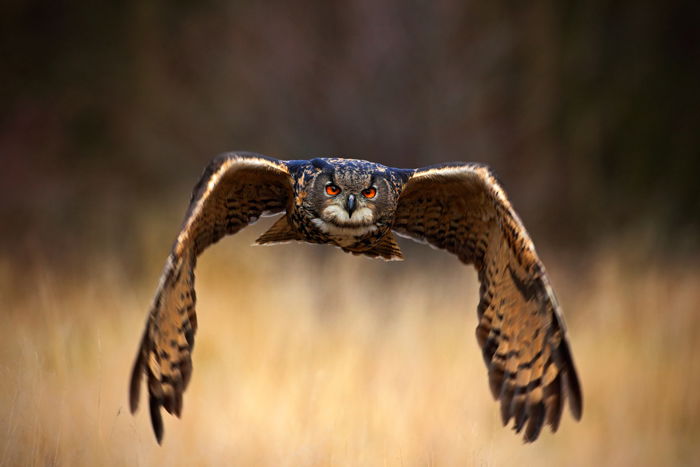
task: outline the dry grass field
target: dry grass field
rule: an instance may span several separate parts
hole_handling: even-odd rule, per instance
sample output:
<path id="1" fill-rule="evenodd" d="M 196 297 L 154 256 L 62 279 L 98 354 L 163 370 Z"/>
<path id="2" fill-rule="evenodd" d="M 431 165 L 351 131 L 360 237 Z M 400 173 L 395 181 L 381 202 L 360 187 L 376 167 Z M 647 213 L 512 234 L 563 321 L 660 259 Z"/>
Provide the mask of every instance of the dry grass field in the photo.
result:
<path id="1" fill-rule="evenodd" d="M 129 372 L 168 242 L 151 238 L 153 255 L 142 259 L 149 271 L 135 275 L 125 270 L 115 251 L 101 258 L 89 258 L 78 273 L 36 258 L 20 268 L 0 258 L 0 289 L 3 305 L 0 347 L 0 465 L 267 465 L 274 466 L 339 465 L 700 465 L 700 268 L 697 261 L 668 264 L 646 255 L 622 255 L 613 246 L 576 261 L 539 247 L 566 315 L 575 359 L 584 388 L 583 420 L 574 423 L 567 410 L 555 436 L 545 430 L 538 442 L 527 446 L 512 431 L 501 427 L 498 408 L 490 395 L 484 365 L 475 339 L 477 288 L 475 273 L 447 255 L 407 245 L 405 263 L 383 263 L 350 256 L 324 246 L 248 247 L 261 228 L 254 228 L 209 249 L 200 260 L 197 279 L 199 323 L 192 381 L 185 396 L 182 420 L 165 415 L 165 436 L 162 447 L 155 442 L 144 402 L 134 418 L 128 412 L 127 391 Z"/>

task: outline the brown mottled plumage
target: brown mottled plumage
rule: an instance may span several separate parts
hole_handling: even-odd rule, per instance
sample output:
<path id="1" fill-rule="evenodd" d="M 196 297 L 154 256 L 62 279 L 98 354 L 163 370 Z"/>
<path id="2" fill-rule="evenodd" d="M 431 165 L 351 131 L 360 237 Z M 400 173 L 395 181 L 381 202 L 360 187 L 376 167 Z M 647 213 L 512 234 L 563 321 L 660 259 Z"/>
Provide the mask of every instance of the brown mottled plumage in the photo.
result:
<path id="1" fill-rule="evenodd" d="M 500 401 L 504 426 L 513 417 L 516 432 L 525 428 L 524 441 L 535 441 L 545 423 L 556 432 L 567 395 L 572 414 L 578 421 L 582 411 L 581 389 L 568 345 L 563 318 L 543 266 L 526 231 L 494 176 L 483 165 L 464 163 L 452 163 L 418 169 L 396 169 L 366 161 L 336 158 L 282 161 L 251 153 L 228 153 L 213 159 L 195 188 L 184 223 L 166 263 L 148 319 L 131 377 L 130 404 L 132 413 L 137 409 L 142 375 L 147 374 L 151 420 L 158 443 L 164 434 L 160 407 L 180 417 L 183 394 L 192 372 L 191 356 L 197 324 L 195 310 L 194 270 L 198 254 L 225 235 L 233 234 L 265 214 L 286 213 L 256 241 L 262 243 L 297 241 L 332 244 L 348 252 L 389 260 L 404 259 L 392 232 L 453 252 L 463 263 L 475 265 L 481 285 L 476 334 L 486 363 L 493 397 Z"/>

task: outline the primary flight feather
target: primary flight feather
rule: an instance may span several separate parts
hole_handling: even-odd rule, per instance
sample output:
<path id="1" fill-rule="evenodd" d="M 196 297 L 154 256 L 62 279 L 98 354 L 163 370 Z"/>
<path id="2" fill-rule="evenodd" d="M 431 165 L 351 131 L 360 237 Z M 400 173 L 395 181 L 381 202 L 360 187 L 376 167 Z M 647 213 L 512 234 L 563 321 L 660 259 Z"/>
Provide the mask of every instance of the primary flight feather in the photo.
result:
<path id="1" fill-rule="evenodd" d="M 146 375 L 151 419 L 157 442 L 161 442 L 163 434 L 161 407 L 179 417 L 182 409 L 182 398 L 192 373 L 192 353 L 197 323 L 195 308 L 194 271 L 198 255 L 225 235 L 234 234 L 264 214 L 284 213 L 272 227 L 256 240 L 260 244 L 299 241 L 334 245 L 347 252 L 388 260 L 404 259 L 394 234 L 425 242 L 456 255 L 463 263 L 475 265 L 481 286 L 476 335 L 487 367 L 492 394 L 500 403 L 503 425 L 513 419 L 516 432 L 524 431 L 524 441 L 535 441 L 545 423 L 556 432 L 567 397 L 573 418 L 579 420 L 582 412 L 581 389 L 567 339 L 563 317 L 542 264 L 525 229 L 493 174 L 484 165 L 458 162 L 416 169 L 397 169 L 362 160 L 335 158 L 283 161 L 253 153 L 235 152 L 221 155 L 211 162 L 195 187 L 185 219 L 163 270 L 132 372 L 129 399 L 132 414 L 138 407 L 142 375 Z"/>

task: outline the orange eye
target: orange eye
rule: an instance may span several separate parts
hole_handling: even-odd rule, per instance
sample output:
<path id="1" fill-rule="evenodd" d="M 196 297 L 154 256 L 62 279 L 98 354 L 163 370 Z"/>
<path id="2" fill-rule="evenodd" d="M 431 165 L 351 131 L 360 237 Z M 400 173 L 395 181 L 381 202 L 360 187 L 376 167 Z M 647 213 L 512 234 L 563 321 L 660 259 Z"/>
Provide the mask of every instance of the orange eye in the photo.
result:
<path id="1" fill-rule="evenodd" d="M 339 194 L 342 190 L 337 186 L 333 184 L 328 184 L 325 189 L 327 194 L 331 196 L 335 196 Z"/>
<path id="2" fill-rule="evenodd" d="M 362 191 L 363 196 L 369 199 L 373 198 L 376 196 L 377 192 L 376 188 L 372 187 L 369 188 Z"/>

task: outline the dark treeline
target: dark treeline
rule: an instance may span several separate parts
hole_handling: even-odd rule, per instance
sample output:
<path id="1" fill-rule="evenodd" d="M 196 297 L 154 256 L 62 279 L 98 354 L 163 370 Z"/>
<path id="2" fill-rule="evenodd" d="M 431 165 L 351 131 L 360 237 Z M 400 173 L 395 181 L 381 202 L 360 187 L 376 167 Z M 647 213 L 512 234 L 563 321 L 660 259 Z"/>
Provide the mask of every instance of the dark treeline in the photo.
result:
<path id="1" fill-rule="evenodd" d="M 451 159 L 487 162 L 498 173 L 534 235 L 565 247 L 594 244 L 612 236 L 637 230 L 650 233 L 654 245 L 676 248 L 680 241 L 694 247 L 700 224 L 700 76 L 699 7 L 675 2 L 541 2 L 527 6 L 511 2 L 323 1 L 293 5 L 289 2 L 66 2 L 9 1 L 0 6 L 0 159 L 0 215 L 7 220 L 0 235 L 23 238 L 30 247 L 43 244 L 72 245 L 74 241 L 125 242 L 145 212 L 183 212 L 189 191 L 205 163 L 215 154 L 230 149 L 247 149 L 283 158 L 343 154 L 409 168 Z"/>

